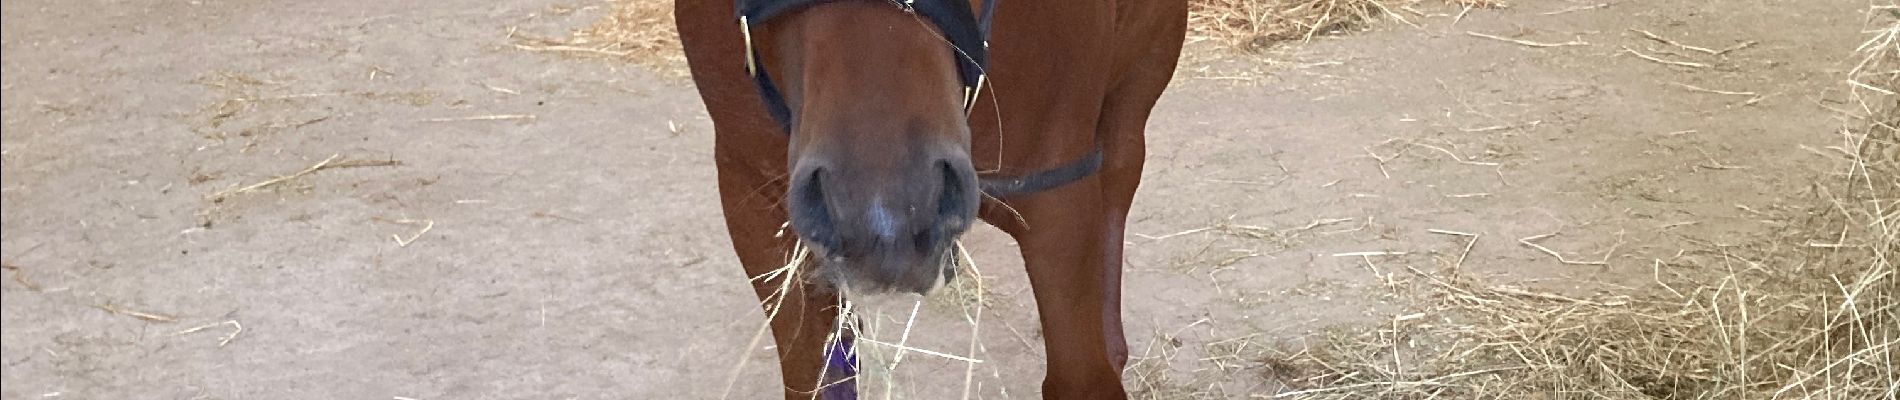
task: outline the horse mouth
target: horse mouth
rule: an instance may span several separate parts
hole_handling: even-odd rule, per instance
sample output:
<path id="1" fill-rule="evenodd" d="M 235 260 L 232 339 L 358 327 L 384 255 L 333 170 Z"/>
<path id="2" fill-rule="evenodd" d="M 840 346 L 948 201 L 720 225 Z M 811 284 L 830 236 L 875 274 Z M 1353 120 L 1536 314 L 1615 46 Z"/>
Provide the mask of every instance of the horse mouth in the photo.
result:
<path id="1" fill-rule="evenodd" d="M 873 252 L 859 255 L 848 256 L 807 242 L 814 254 L 814 276 L 842 293 L 869 295 L 896 294 L 907 294 L 927 295 L 932 291 L 949 283 L 958 271 L 957 246 L 954 242 L 941 246 L 933 246 L 933 250 L 916 255 Z"/>

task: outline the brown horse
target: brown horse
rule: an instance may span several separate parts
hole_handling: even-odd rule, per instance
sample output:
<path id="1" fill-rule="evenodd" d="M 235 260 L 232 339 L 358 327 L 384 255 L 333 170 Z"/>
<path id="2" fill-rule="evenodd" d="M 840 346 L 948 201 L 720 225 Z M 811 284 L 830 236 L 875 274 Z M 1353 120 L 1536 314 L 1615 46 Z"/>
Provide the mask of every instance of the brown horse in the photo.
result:
<path id="1" fill-rule="evenodd" d="M 1182 44 L 1186 20 L 1186 0 L 979 0 L 979 7 L 962 0 L 737 0 L 677 0 L 676 19 L 694 81 L 713 121 L 718 185 L 730 238 L 749 278 L 780 268 L 795 239 L 812 248 L 818 261 L 806 278 L 794 282 L 771 323 L 787 399 L 852 394 L 836 383 L 840 359 L 828 358 L 826 338 L 837 317 L 839 292 L 926 292 L 949 277 L 948 250 L 978 217 L 1018 240 L 1041 317 L 1049 369 L 1042 385 L 1045 398 L 1126 398 L 1119 374 L 1128 357 L 1119 312 L 1123 227 L 1143 169 L 1145 123 L 1171 78 Z M 761 299 L 772 298 L 780 283 L 759 279 L 753 285 Z"/>

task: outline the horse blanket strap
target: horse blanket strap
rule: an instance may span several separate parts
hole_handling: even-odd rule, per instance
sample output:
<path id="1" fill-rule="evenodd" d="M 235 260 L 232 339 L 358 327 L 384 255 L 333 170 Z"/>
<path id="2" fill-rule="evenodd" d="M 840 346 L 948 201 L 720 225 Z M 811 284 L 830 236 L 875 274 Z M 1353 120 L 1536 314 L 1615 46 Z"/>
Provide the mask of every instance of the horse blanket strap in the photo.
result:
<path id="1" fill-rule="evenodd" d="M 937 28 L 949 43 L 964 87 L 963 107 L 967 113 L 979 94 L 984 82 L 987 65 L 987 38 L 996 0 L 984 1 L 980 19 L 973 13 L 968 0 L 890 0 L 893 4 L 907 12 L 921 16 Z M 746 49 L 746 69 L 753 79 L 769 113 L 789 135 L 791 124 L 791 112 L 787 103 L 767 72 L 758 65 L 757 50 L 751 39 L 750 29 L 785 13 L 814 5 L 839 0 L 734 0 Z"/>
<path id="2" fill-rule="evenodd" d="M 888 0 L 905 11 L 922 17 L 935 26 L 949 43 L 964 87 L 963 105 L 966 116 L 976 103 L 986 82 L 988 40 L 996 5 L 1001 0 L 983 0 L 981 9 L 973 13 L 969 0 Z M 768 113 L 788 136 L 792 130 L 792 115 L 788 104 L 766 71 L 759 65 L 758 54 L 750 30 L 784 13 L 815 5 L 840 0 L 735 0 L 735 8 L 745 46 L 745 69 L 754 81 Z M 990 197 L 1002 199 L 1032 194 L 1068 184 L 1092 175 L 1100 169 L 1103 156 L 1099 143 L 1097 148 L 1083 157 L 1053 168 L 1010 178 L 982 178 L 979 183 L 981 190 Z"/>

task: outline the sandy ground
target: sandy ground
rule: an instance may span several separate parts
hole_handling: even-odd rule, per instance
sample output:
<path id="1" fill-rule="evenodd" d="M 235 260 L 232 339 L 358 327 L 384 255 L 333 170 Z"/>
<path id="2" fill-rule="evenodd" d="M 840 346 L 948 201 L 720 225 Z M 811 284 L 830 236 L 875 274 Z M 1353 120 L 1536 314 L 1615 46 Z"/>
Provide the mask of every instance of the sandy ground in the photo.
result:
<path id="1" fill-rule="evenodd" d="M 8 270 L 0 288 L 0 398 L 327 399 L 717 398 L 760 318 L 722 230 L 710 165 L 710 126 L 691 88 L 629 64 L 515 49 L 508 32 L 556 36 L 597 19 L 600 4 L 536 0 L 396 2 L 333 0 L 305 1 L 10 1 L 3 11 L 3 255 Z M 1246 80 L 1186 72 L 1160 104 L 1151 125 L 1149 169 L 1130 226 L 1125 313 L 1136 362 L 1126 379 L 1148 396 L 1199 391 L 1223 399 L 1278 390 L 1257 360 L 1213 354 L 1225 342 L 1291 349 L 1326 331 L 1379 323 L 1414 311 L 1419 300 L 1403 290 L 1406 267 L 1437 268 L 1456 258 L 1465 274 L 1562 293 L 1653 289 L 1652 265 L 1672 265 L 1688 244 L 1740 244 L 1781 228 L 1776 217 L 1829 166 L 1814 150 L 1839 140 L 1826 107 L 1861 27 L 1859 0 L 1653 0 L 1547 14 L 1597 3 L 1525 0 L 1506 9 L 1385 21 L 1369 31 L 1273 49 L 1271 74 Z M 985 227 L 966 240 L 990 279 L 992 305 L 981 332 L 976 398 L 1035 398 L 1042 364 L 1027 282 L 1007 237 Z M 947 398 L 961 392 L 965 364 L 913 355 L 890 383 L 913 398 Z M 926 306 L 910 343 L 960 354 L 970 337 L 960 314 Z M 734 398 L 766 397 L 777 391 L 768 349 L 753 349 L 754 362 L 738 372 Z M 1713 49 L 1758 42 L 1717 57 L 1645 39 L 1630 28 Z M 1588 43 L 1543 48 L 1466 35 L 1467 30 L 1542 43 Z M 239 189 L 321 164 L 325 168 L 253 190 Z M 1624 49 L 1704 66 L 1671 66 L 1641 59 Z M 1576 264 L 1517 241 L 1552 232 L 1535 242 Z"/>

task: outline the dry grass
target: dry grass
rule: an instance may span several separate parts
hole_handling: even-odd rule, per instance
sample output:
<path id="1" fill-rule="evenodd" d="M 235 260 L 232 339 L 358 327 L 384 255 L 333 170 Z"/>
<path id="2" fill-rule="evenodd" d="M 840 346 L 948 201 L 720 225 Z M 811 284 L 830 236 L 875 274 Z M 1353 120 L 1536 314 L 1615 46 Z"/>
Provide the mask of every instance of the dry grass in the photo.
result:
<path id="1" fill-rule="evenodd" d="M 1900 16 L 1892 6 L 1873 9 L 1874 36 L 1863 45 L 1846 92 L 1852 108 L 1844 118 L 1836 179 L 1816 185 L 1814 206 L 1792 230 L 1755 246 L 1715 246 L 1685 251 L 1699 256 L 1653 261 L 1656 287 L 1633 294 L 1574 297 L 1490 284 L 1459 276 L 1447 260 L 1439 273 L 1411 270 L 1437 300 L 1427 309 L 1389 327 L 1331 335 L 1302 350 L 1262 357 L 1267 376 L 1291 386 L 1295 391 L 1264 397 L 1322 399 L 1559 399 L 1893 399 L 1900 391 L 1900 272 L 1894 259 L 1900 249 L 1900 108 Z"/>
<path id="2" fill-rule="evenodd" d="M 1190 0 L 1189 5 L 1189 42 L 1211 41 L 1226 44 L 1241 50 L 1258 50 L 1282 41 L 1309 40 L 1318 35 L 1354 30 L 1380 18 L 1388 18 L 1410 25 L 1407 15 L 1422 17 L 1429 15 L 1411 8 L 1420 0 Z M 1443 0 L 1447 4 L 1466 10 L 1477 8 L 1500 8 L 1505 6 L 1504 2 L 1493 0 Z"/>
<path id="3" fill-rule="evenodd" d="M 280 176 L 249 185 L 227 189 L 207 196 L 207 200 L 213 203 L 221 203 L 234 196 L 256 192 L 276 186 L 325 170 L 347 168 L 398 166 L 402 163 L 396 160 L 348 160 L 338 161 L 340 154 L 333 155 L 317 163 L 295 173 Z"/>
<path id="4" fill-rule="evenodd" d="M 986 279 L 968 252 L 958 243 L 951 248 L 954 253 L 946 261 L 959 276 L 947 285 L 922 298 L 890 295 L 855 296 L 848 293 L 839 297 L 839 303 L 831 309 L 838 313 L 836 322 L 826 336 L 825 358 L 848 358 L 858 360 L 856 376 L 835 376 L 836 371 L 824 370 L 814 386 L 851 385 L 867 397 L 891 397 L 905 391 L 912 385 L 901 381 L 898 369 L 906 358 L 928 357 L 943 359 L 964 365 L 962 395 L 967 398 L 981 387 L 976 377 L 977 366 L 987 352 L 979 341 L 985 310 L 991 308 L 990 293 L 985 286 Z M 777 286 L 772 294 L 760 302 L 768 314 L 745 349 L 757 349 L 770 330 L 769 320 L 777 318 L 786 297 L 799 285 L 810 279 L 807 269 L 813 266 L 814 254 L 800 242 L 795 244 L 784 266 L 752 278 L 753 281 Z M 932 349 L 912 344 L 911 338 L 919 314 L 952 312 L 969 327 L 967 348 L 959 350 Z M 729 398 L 739 375 L 754 358 L 750 352 L 742 352 L 727 380 L 720 398 Z M 841 355 L 830 353 L 840 349 L 847 352 Z M 850 344 L 839 344 L 849 337 Z M 932 332 L 938 337 L 945 332 Z"/>
<path id="5" fill-rule="evenodd" d="M 1355 29 L 1388 12 L 1386 4 L 1399 2 L 1383 0 L 1320 0 L 1298 1 L 1270 0 L 1194 0 L 1189 3 L 1189 42 L 1212 41 L 1243 49 L 1260 49 L 1279 42 L 1294 40 L 1308 40 L 1318 35 Z"/>
<path id="6" fill-rule="evenodd" d="M 1674 297 L 1633 298 L 1613 296 L 1578 298 L 1419 273 L 1437 288 L 1442 303 L 1414 323 L 1330 338 L 1300 353 L 1271 357 L 1267 362 L 1286 383 L 1300 390 L 1281 397 L 1329 399 L 1368 398 L 1621 398 L 1697 399 L 1712 398 L 1777 398 L 1873 399 L 1891 389 L 1896 363 L 1895 275 L 1889 270 L 1825 274 L 1840 281 L 1736 272 Z"/>
<path id="7" fill-rule="evenodd" d="M 609 2 L 612 10 L 588 27 L 574 32 L 566 38 L 554 39 L 518 37 L 515 46 L 524 50 L 555 52 L 586 56 L 601 56 L 622 59 L 641 65 L 670 78 L 685 78 L 688 73 L 673 14 L 674 0 L 616 0 Z"/>
<path id="8" fill-rule="evenodd" d="M 1315 37 L 1361 30 L 1382 18 L 1413 27 L 1421 27 L 1416 21 L 1431 18 L 1459 19 L 1473 9 L 1506 7 L 1502 1 L 1489 0 L 1190 0 L 1187 46 L 1177 69 L 1179 74 L 1193 78 L 1245 82 L 1255 82 L 1277 69 L 1301 69 L 1339 65 L 1338 61 L 1288 63 L 1293 57 L 1283 54 L 1289 47 L 1277 45 L 1286 42 L 1305 42 Z M 1423 2 L 1447 5 L 1456 9 L 1439 12 L 1421 11 L 1418 7 Z"/>
<path id="9" fill-rule="evenodd" d="M 944 359 L 963 365 L 962 398 L 969 399 L 978 387 L 977 368 L 987 352 L 980 342 L 985 310 L 991 308 L 990 297 L 983 274 L 967 251 L 960 243 L 953 246 L 949 267 L 955 270 L 959 276 L 947 286 L 934 291 L 927 297 L 910 299 L 908 314 L 898 311 L 905 299 L 886 296 L 859 303 L 846 298 L 840 306 L 839 322 L 829 337 L 834 341 L 843 336 L 854 337 L 853 355 L 860 361 L 858 375 L 849 383 L 857 385 L 858 392 L 868 398 L 903 397 L 910 383 L 901 381 L 898 370 L 906 358 L 927 357 Z M 912 344 L 910 339 L 920 313 L 939 313 L 950 311 L 968 327 L 968 347 L 964 349 L 931 349 Z M 940 375 L 932 381 L 936 384 L 954 384 L 954 378 Z M 939 335 L 952 333 L 934 332 Z"/>

